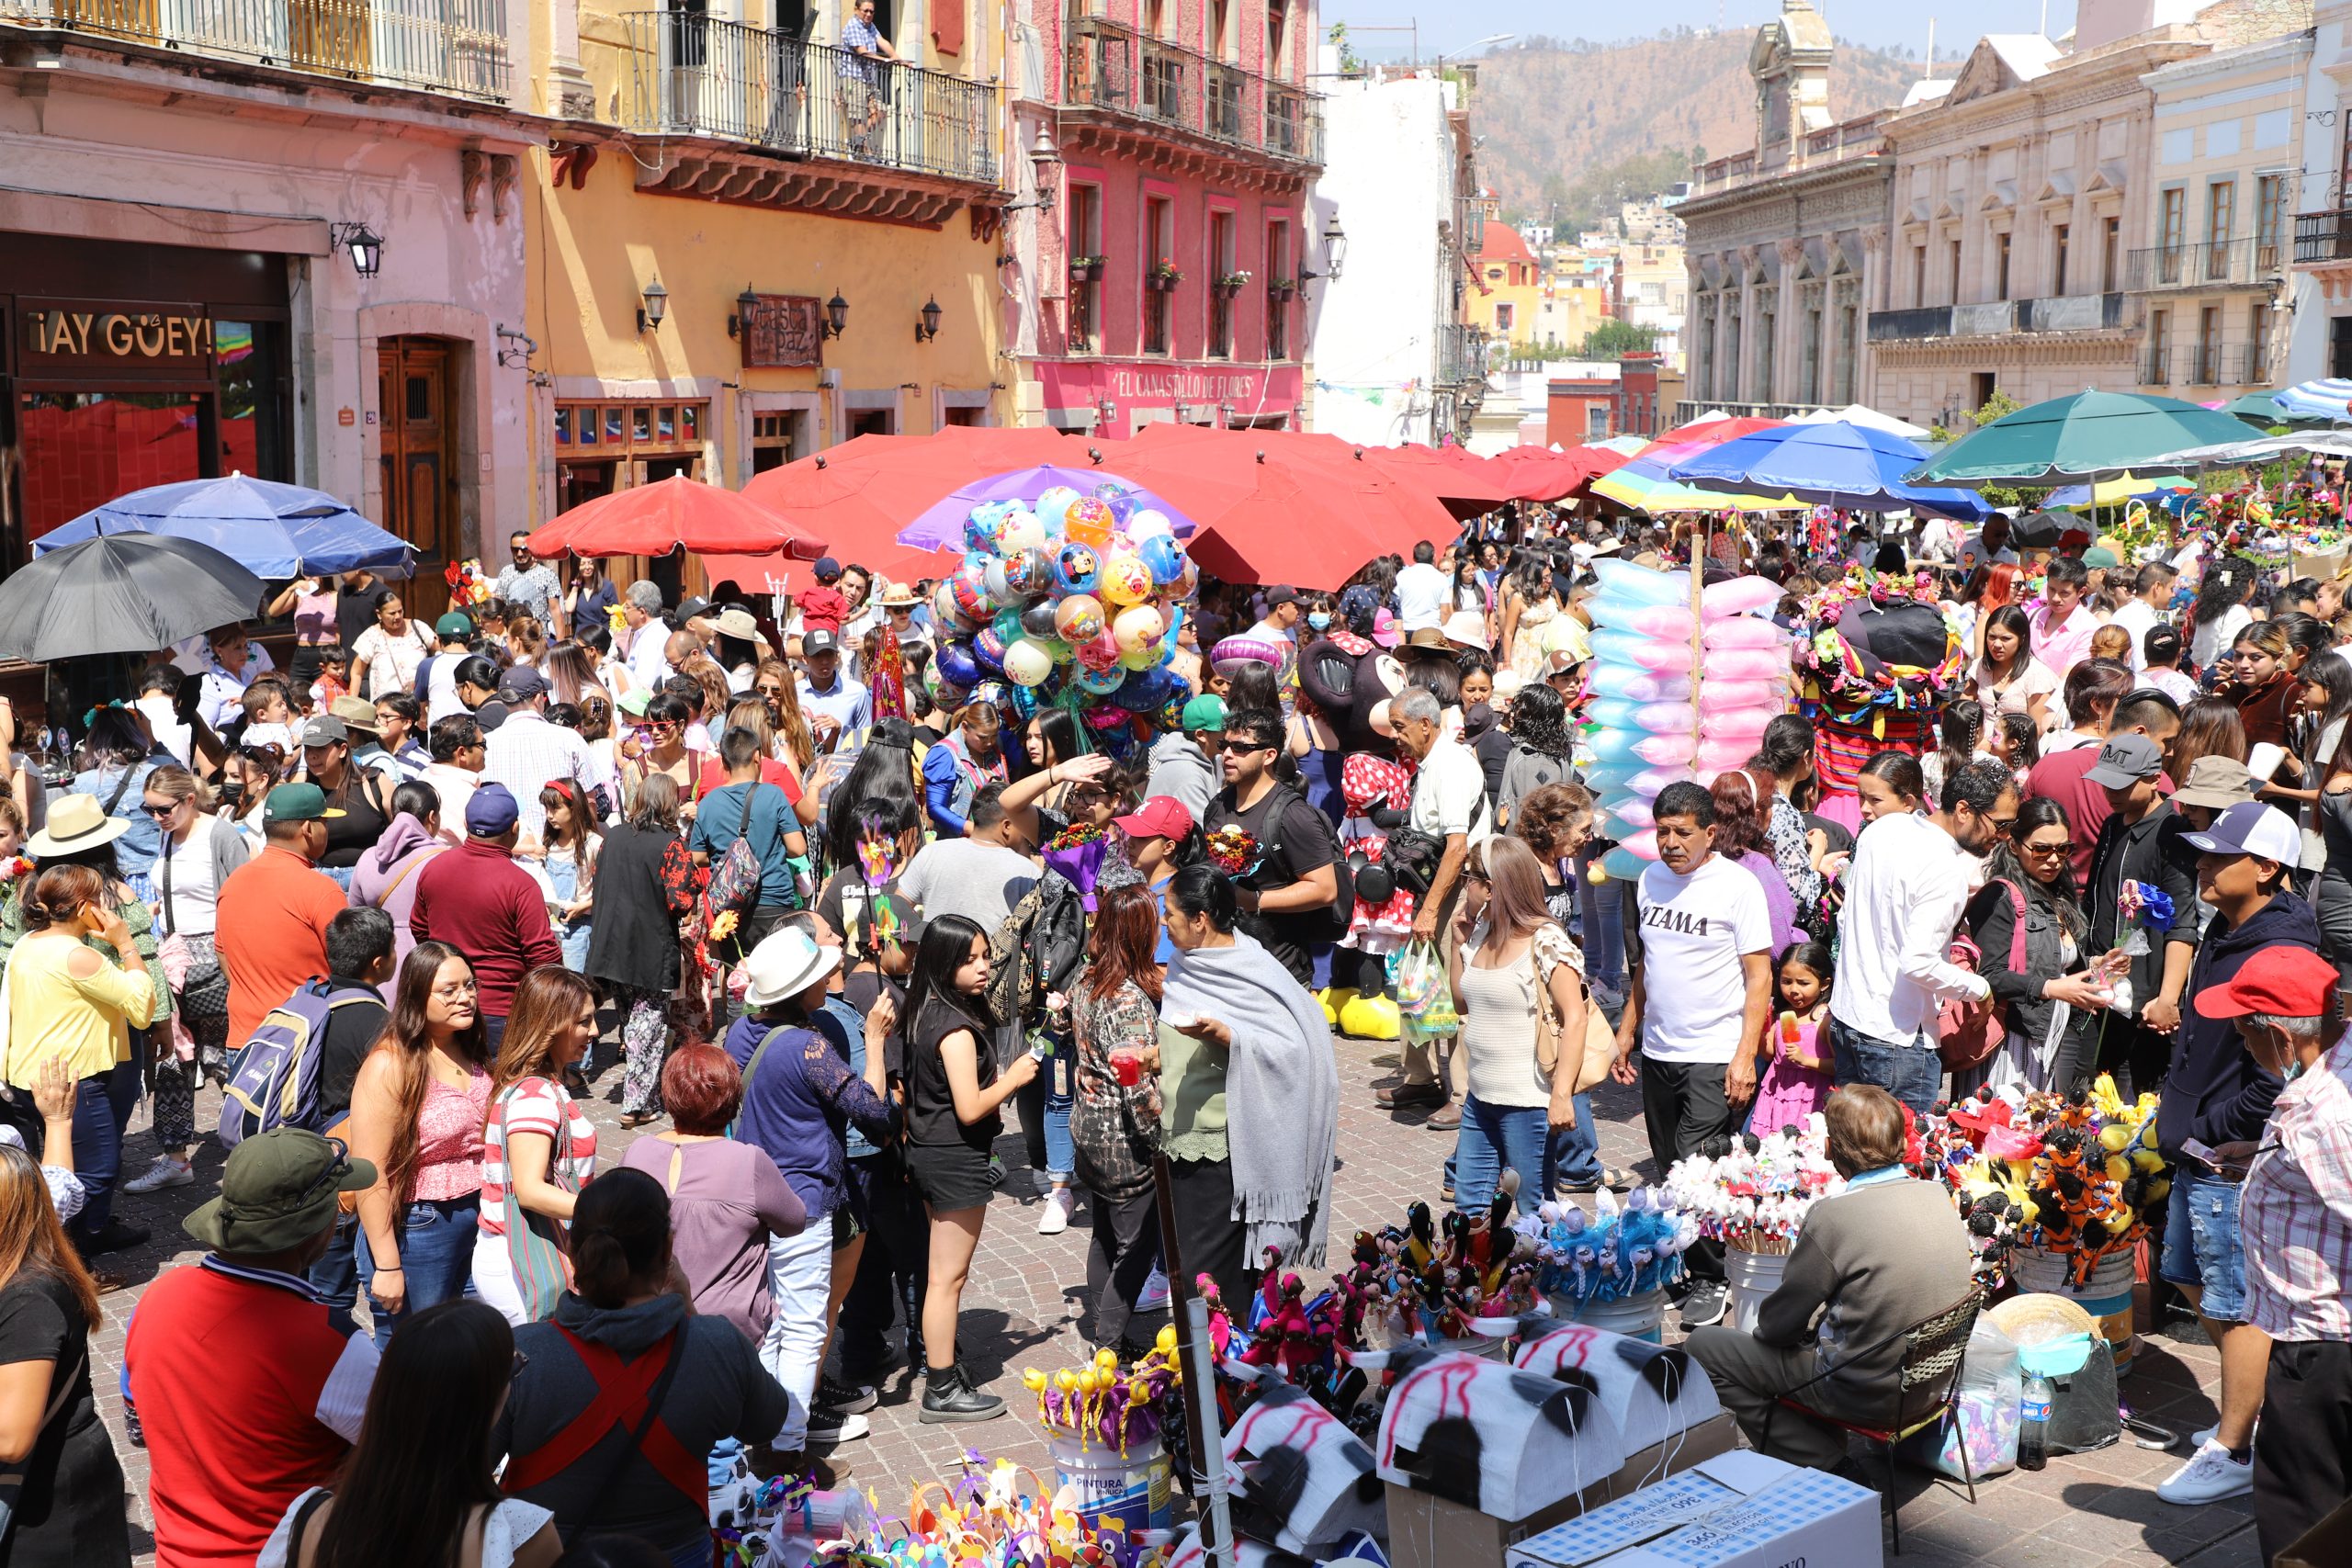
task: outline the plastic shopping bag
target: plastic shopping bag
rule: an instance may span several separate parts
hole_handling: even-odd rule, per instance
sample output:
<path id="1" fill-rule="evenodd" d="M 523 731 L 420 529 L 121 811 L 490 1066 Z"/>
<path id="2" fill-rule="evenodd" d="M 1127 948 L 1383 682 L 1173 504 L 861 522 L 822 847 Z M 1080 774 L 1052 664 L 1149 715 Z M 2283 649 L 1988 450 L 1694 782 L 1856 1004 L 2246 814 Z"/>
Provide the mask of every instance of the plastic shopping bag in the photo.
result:
<path id="1" fill-rule="evenodd" d="M 1425 1039 L 1458 1032 L 1459 1019 L 1453 1003 L 1451 983 L 1443 955 L 1433 942 L 1419 938 L 1408 943 L 1388 959 L 1389 975 L 1400 1013 L 1402 1030 L 1408 1039 Z"/>
<path id="2" fill-rule="evenodd" d="M 2022 1387 L 2018 1348 L 2009 1337 L 1985 1317 L 1980 1317 L 1972 1331 L 1960 1383 L 1955 1393 L 1955 1416 L 1905 1440 L 1900 1450 L 1905 1460 L 1954 1479 L 1982 1479 L 2014 1469 L 2017 1458 Z M 1965 1446 L 1968 1477 L 1963 1476 L 1961 1455 Z"/>

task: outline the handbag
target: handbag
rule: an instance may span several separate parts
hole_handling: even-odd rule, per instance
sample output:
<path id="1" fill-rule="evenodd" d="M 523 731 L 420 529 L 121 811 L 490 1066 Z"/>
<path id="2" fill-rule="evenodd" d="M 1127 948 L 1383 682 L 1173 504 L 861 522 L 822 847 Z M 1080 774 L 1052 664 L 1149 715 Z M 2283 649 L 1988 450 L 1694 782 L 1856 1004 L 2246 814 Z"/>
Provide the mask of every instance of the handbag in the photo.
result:
<path id="1" fill-rule="evenodd" d="M 1617 1035 L 1592 998 L 1590 989 L 1578 976 L 1578 984 L 1585 999 L 1585 1028 L 1571 1093 L 1584 1093 L 1606 1077 L 1617 1055 Z M 1531 943 L 1531 956 L 1536 964 L 1539 1027 L 1536 1044 L 1537 1064 L 1548 1079 L 1556 1072 L 1560 1064 L 1564 1019 L 1560 1018 L 1549 987 L 1549 975 L 1536 949 Z"/>
<path id="2" fill-rule="evenodd" d="M 1949 1071 L 1961 1073 L 1980 1066 L 2001 1048 L 2007 1037 L 2006 1006 L 1990 997 L 1982 1002 L 1948 999 L 1939 1004 L 1937 1023 L 1937 1051 L 1942 1066 Z M 2014 919 L 2007 965 L 2012 973 L 2022 973 L 2026 964 L 2027 914 L 2022 892 L 2007 879 L 1995 879 L 2010 899 Z M 1949 961 L 1973 973 L 1980 973 L 1983 956 L 1973 938 L 1963 932 L 1954 936 L 1949 949 Z"/>
<path id="3" fill-rule="evenodd" d="M 551 1088 L 562 1114 L 558 1137 L 563 1137 L 571 1119 L 571 1099 L 560 1084 L 541 1078 L 524 1078 L 501 1095 L 492 1130 L 502 1167 L 510 1172 L 505 1196 L 507 1217 L 505 1237 L 508 1258 L 526 1321 L 540 1322 L 551 1316 L 561 1294 L 571 1286 L 571 1265 L 560 1224 L 554 1217 L 524 1209 L 513 1190 L 506 1141 L 505 1112 L 517 1093 L 537 1083 Z M 577 1179 L 562 1168 L 551 1147 L 548 1180 L 568 1193 L 578 1192 Z"/>

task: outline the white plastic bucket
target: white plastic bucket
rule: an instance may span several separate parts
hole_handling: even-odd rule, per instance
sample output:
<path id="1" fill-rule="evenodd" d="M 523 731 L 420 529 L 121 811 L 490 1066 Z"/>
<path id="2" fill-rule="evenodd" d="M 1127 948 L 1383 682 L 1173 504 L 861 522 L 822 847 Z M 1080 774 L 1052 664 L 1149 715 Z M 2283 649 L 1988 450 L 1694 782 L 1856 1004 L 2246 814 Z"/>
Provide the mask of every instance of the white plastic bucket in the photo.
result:
<path id="1" fill-rule="evenodd" d="M 1575 1315 L 1573 1320 L 1582 1325 L 1655 1344 L 1662 1343 L 1664 1315 L 1668 1298 L 1664 1288 L 1657 1288 L 1628 1297 L 1587 1302 Z"/>
<path id="2" fill-rule="evenodd" d="M 1129 1444 L 1124 1458 L 1117 1447 L 1091 1441 L 1083 1447 L 1076 1437 L 1057 1433 L 1048 1438 L 1057 1492 L 1069 1506 L 1100 1529 L 1104 1520 L 1116 1518 L 1124 1530 L 1167 1529 L 1172 1525 L 1172 1472 L 1159 1438 Z"/>
<path id="3" fill-rule="evenodd" d="M 1729 1289 L 1724 1324 L 1741 1332 L 1754 1332 L 1761 1303 L 1781 1282 L 1787 1262 L 1787 1254 L 1751 1252 L 1727 1247 L 1723 1253 Z"/>
<path id="4" fill-rule="evenodd" d="M 2091 1270 L 2083 1286 L 2074 1285 L 2071 1256 L 2021 1247 L 2011 1253 L 2010 1274 L 2019 1293 L 2051 1293 L 2073 1301 L 2097 1323 L 2110 1349 L 2119 1377 L 2129 1371 L 2137 1348 L 2133 1324 L 2133 1298 L 2136 1272 L 2133 1248 L 2124 1247 L 2111 1253 Z"/>

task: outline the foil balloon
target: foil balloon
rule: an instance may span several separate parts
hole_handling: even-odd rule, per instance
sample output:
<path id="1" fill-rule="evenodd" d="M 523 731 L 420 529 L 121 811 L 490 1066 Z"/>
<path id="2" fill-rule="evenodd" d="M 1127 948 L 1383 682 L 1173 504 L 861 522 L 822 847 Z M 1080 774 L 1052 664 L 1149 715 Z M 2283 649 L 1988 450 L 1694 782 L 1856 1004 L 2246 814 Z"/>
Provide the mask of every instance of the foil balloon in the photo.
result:
<path id="1" fill-rule="evenodd" d="M 1055 627 L 1057 636 L 1073 645 L 1085 643 L 1101 635 L 1104 628 L 1104 614 L 1101 603 L 1086 593 L 1075 593 L 1061 601 L 1056 608 Z"/>
<path id="2" fill-rule="evenodd" d="M 1062 546 L 1056 558 L 1056 581 L 1062 592 L 1069 594 L 1093 594 L 1100 574 L 1100 559 L 1092 545 L 1072 541 Z"/>
<path id="3" fill-rule="evenodd" d="M 968 689 L 978 685 L 983 677 L 970 648 L 961 643 L 950 642 L 940 646 L 933 658 L 932 668 L 954 686 Z"/>
<path id="4" fill-rule="evenodd" d="M 1106 546 L 1116 521 L 1110 505 L 1095 497 L 1081 497 L 1068 505 L 1064 516 L 1065 532 L 1069 539 L 1097 548 Z"/>
<path id="5" fill-rule="evenodd" d="M 1071 486 L 1059 485 L 1047 488 L 1033 504 L 1034 513 L 1049 536 L 1061 532 L 1066 527 L 1066 514 L 1071 503 L 1080 499 L 1080 493 Z"/>
<path id="6" fill-rule="evenodd" d="M 1156 586 L 1166 587 L 1174 582 L 1182 573 L 1186 564 L 1184 553 L 1171 535 L 1164 532 L 1142 536 L 1138 544 L 1138 556 Z M 1148 513 L 1144 515 L 1158 517 L 1159 513 Z"/>
<path id="7" fill-rule="evenodd" d="M 991 626 L 978 633 L 973 640 L 972 648 L 974 659 L 982 670 L 992 675 L 1004 674 L 1003 657 L 1009 645 L 1007 639 L 1001 637 Z"/>
<path id="8" fill-rule="evenodd" d="M 1000 547 L 1009 560 L 1018 554 L 1034 549 L 1042 549 L 1048 536 L 1045 524 L 1032 512 L 1023 507 L 1009 517 L 1004 527 Z"/>
<path id="9" fill-rule="evenodd" d="M 1007 678 L 1022 688 L 1034 688 L 1051 677 L 1055 660 L 1038 642 L 1023 637 L 1007 647 L 1002 660 L 1003 671 Z"/>
<path id="10" fill-rule="evenodd" d="M 990 627 L 1002 644 L 1008 647 L 1024 634 L 1023 611 L 1009 606 L 999 611 L 990 624 Z"/>
<path id="11" fill-rule="evenodd" d="M 1074 659 L 1081 668 L 1097 672 L 1119 671 L 1118 662 L 1119 651 L 1108 630 L 1103 630 L 1091 639 L 1074 644 Z"/>
<path id="12" fill-rule="evenodd" d="M 1180 679 L 1170 672 L 1156 670 L 1128 674 L 1119 689 L 1113 695 L 1113 700 L 1121 707 L 1138 714 L 1148 713 L 1163 705 L 1169 698 L 1169 683 Z"/>
<path id="13" fill-rule="evenodd" d="M 934 705 L 944 710 L 953 711 L 968 700 L 969 688 L 956 683 L 947 678 L 935 659 L 926 669 L 923 679 L 924 690 Z"/>
<path id="14" fill-rule="evenodd" d="M 1114 664 L 1106 671 L 1082 667 L 1073 678 L 1073 683 L 1081 691 L 1093 695 L 1109 695 L 1119 690 L 1125 682 L 1136 678 Z"/>
<path id="15" fill-rule="evenodd" d="M 1159 646 L 1155 643 L 1140 649 L 1124 651 L 1120 654 L 1119 662 L 1123 667 L 1131 671 L 1142 671 L 1157 668 L 1164 661 Z"/>
<path id="16" fill-rule="evenodd" d="M 976 621 L 986 621 L 997 607 L 987 588 L 984 570 L 976 570 L 967 566 L 960 569 L 948 580 L 952 589 L 954 608 L 956 612 Z"/>
<path id="17" fill-rule="evenodd" d="M 1052 592 L 1056 586 L 1054 557 L 1039 545 L 1023 547 L 1007 558 L 1003 567 L 1005 581 L 1012 594 L 1025 598 Z"/>
<path id="18" fill-rule="evenodd" d="M 1101 597 L 1120 605 L 1134 605 L 1149 597 L 1152 588 L 1150 574 L 1138 557 L 1131 552 L 1110 555 L 1101 565 L 1097 591 Z"/>
<path id="19" fill-rule="evenodd" d="M 967 514 L 964 533 L 967 548 L 994 554 L 1001 550 L 1012 502 L 991 502 L 978 505 Z"/>
<path id="20" fill-rule="evenodd" d="M 1133 491 L 1122 485 L 1106 482 L 1094 489 L 1093 496 L 1107 505 L 1117 524 L 1124 527 L 1140 506 Z"/>
<path id="21" fill-rule="evenodd" d="M 1051 599 L 1038 599 L 1019 613 L 1020 625 L 1024 634 L 1036 638 L 1053 637 L 1058 635 L 1057 615 L 1058 603 Z"/>
<path id="22" fill-rule="evenodd" d="M 1127 521 L 1126 530 L 1132 538 L 1140 541 L 1155 536 L 1168 536 L 1173 534 L 1172 521 L 1163 513 L 1154 508 L 1144 507 L 1136 510 Z"/>
<path id="23" fill-rule="evenodd" d="M 1008 583 L 1006 564 L 1002 559 L 991 558 L 984 566 L 982 575 L 983 585 L 990 599 L 1000 604 L 1012 596 Z"/>
<path id="24" fill-rule="evenodd" d="M 1019 690 L 1000 680 L 989 679 L 975 684 L 968 701 L 1000 706 L 1007 705 L 1011 701 L 1013 691 Z"/>
<path id="25" fill-rule="evenodd" d="M 1139 603 L 1121 611 L 1112 622 L 1113 636 L 1123 655 L 1156 651 L 1155 645 L 1167 628 L 1166 618 L 1155 605 Z"/>
<path id="26" fill-rule="evenodd" d="M 933 592 L 933 608 L 936 618 L 942 625 L 952 626 L 959 615 L 952 579 L 943 577 Z"/>

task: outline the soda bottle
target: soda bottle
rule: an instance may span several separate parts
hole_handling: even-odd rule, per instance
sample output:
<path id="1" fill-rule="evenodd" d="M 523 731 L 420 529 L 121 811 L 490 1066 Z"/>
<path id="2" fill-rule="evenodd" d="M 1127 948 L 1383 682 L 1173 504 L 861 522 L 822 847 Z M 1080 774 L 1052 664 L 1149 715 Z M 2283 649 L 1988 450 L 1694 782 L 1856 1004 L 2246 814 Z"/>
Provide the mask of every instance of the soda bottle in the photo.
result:
<path id="1" fill-rule="evenodd" d="M 2023 1386 L 2017 1465 L 2022 1470 L 2041 1471 L 2046 1465 L 2049 1422 L 2051 1417 L 2052 1392 L 2047 1380 L 2037 1373 L 2029 1375 Z"/>

